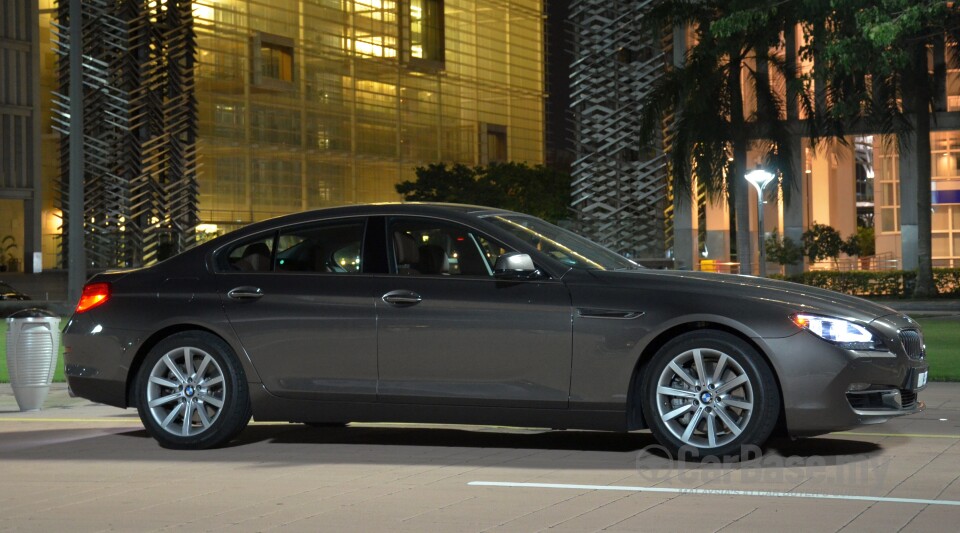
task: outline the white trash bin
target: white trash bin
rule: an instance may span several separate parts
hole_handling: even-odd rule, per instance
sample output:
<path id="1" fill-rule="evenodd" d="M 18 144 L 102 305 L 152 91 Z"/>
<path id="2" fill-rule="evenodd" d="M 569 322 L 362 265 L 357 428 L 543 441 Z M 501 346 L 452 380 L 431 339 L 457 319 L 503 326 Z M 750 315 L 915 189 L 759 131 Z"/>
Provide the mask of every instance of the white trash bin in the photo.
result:
<path id="1" fill-rule="evenodd" d="M 6 319 L 8 328 L 6 341 L 8 370 L 10 382 L 16 400 L 21 411 L 29 411 L 40 410 L 48 393 L 56 367 L 60 341 L 60 318 L 50 312 L 40 309 L 27 309 L 12 314 Z"/>

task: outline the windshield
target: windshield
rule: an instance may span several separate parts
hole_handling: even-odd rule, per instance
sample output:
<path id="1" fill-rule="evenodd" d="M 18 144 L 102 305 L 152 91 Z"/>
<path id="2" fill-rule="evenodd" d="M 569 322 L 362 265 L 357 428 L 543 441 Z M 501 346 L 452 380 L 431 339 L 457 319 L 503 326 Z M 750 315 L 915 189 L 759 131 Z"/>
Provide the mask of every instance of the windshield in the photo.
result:
<path id="1" fill-rule="evenodd" d="M 516 215 L 497 215 L 486 218 L 486 220 L 529 243 L 540 251 L 571 267 L 584 269 L 605 270 L 623 270 L 641 268 L 638 264 L 618 254 L 574 233 L 536 218 Z"/>

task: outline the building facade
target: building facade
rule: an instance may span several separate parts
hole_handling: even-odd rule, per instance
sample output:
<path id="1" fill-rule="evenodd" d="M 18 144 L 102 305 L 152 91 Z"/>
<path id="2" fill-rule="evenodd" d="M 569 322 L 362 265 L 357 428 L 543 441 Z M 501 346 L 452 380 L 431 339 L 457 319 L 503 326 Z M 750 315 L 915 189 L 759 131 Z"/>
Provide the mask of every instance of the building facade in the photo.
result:
<path id="1" fill-rule="evenodd" d="M 641 15 L 653 1 L 617 0 L 577 0 L 571 3 L 570 14 L 574 48 L 570 100 L 574 115 L 573 206 L 581 232 L 619 252 L 643 259 L 664 258 L 666 254 L 669 199 L 666 158 L 662 150 L 652 153 L 639 147 L 639 105 L 663 70 L 663 43 L 650 40 L 641 29 Z"/>
<path id="2" fill-rule="evenodd" d="M 572 106 L 575 118 L 577 156 L 573 164 L 574 200 L 584 232 L 620 251 L 654 258 L 661 252 L 674 259 L 677 268 L 739 272 L 740 263 L 753 265 L 750 273 L 758 272 L 757 195 L 741 176 L 730 176 L 749 190 L 749 255 L 736 256 L 732 215 L 727 201 L 711 201 L 696 188 L 690 198 L 677 198 L 669 189 L 663 154 L 638 151 L 636 115 L 644 97 L 669 63 L 682 66 L 687 49 L 694 44 L 692 32 L 680 28 L 659 44 L 636 32 L 643 9 L 651 2 L 636 0 L 613 2 L 573 1 L 571 13 L 576 53 L 572 78 Z M 764 190 L 764 236 L 777 232 L 798 243 L 804 230 L 816 223 L 833 226 L 845 240 L 866 226 L 875 232 L 875 256 L 867 263 L 843 256 L 841 268 L 917 269 L 917 202 L 900 203 L 904 191 L 917 199 L 915 170 L 901 177 L 902 169 L 913 168 L 910 158 L 928 156 L 908 149 L 901 152 L 896 141 L 863 127 L 843 140 L 826 142 L 815 147 L 797 134 L 793 153 L 798 182 L 789 199 L 775 183 Z M 928 69 L 931 75 L 940 68 L 947 74 L 937 85 L 931 121 L 932 211 L 932 258 L 934 267 L 959 267 L 960 263 L 960 73 L 949 59 L 956 51 L 938 45 L 931 50 Z M 808 73 L 813 67 L 796 56 L 804 35 L 797 29 L 791 39 L 793 60 L 799 72 Z M 754 146 L 747 154 L 746 169 L 764 164 L 761 146 Z M 745 87 L 744 114 L 747 122 L 756 105 L 755 99 Z M 807 117 L 795 107 L 783 111 L 788 123 L 798 123 Z M 808 262 L 785 270 L 838 267 L 833 262 L 813 265 Z M 771 69 L 771 81 L 783 95 L 785 81 Z M 767 272 L 779 272 L 782 265 L 767 263 Z M 782 62 L 789 55 L 784 47 L 778 51 Z M 752 69 L 757 67 L 754 57 L 747 59 Z M 628 217 L 638 222 L 623 223 Z"/>
<path id="3" fill-rule="evenodd" d="M 544 90 L 542 5 L 538 0 L 203 0 L 195 2 L 195 25 L 198 46 L 197 93 L 200 118 L 199 152 L 201 156 L 200 217 L 208 231 L 219 231 L 280 214 L 315 207 L 399 199 L 393 185 L 414 178 L 414 167 L 433 162 L 475 164 L 511 160 L 536 164 L 544 161 Z"/>
<path id="4" fill-rule="evenodd" d="M 258 220 L 305 209 L 344 204 L 400 200 L 394 184 L 415 178 L 415 168 L 435 162 L 482 164 L 497 161 L 544 163 L 544 38 L 542 1 L 532 0 L 194 0 L 190 22 L 195 39 L 192 97 L 195 101 L 198 238 L 203 239 Z M 55 111 L 64 75 L 55 40 L 62 40 L 66 28 L 58 29 L 58 14 L 70 0 L 40 0 L 33 27 L 40 36 L 36 61 L 39 73 L 42 199 L 35 212 L 15 215 L 18 220 L 32 219 L 43 234 L 43 268 L 62 267 L 64 200 L 60 195 L 66 119 Z M 167 1 L 128 1 L 130 14 L 141 10 L 167 11 Z M 163 224 L 170 214 L 160 212 L 147 216 L 146 223 Z M 128 216 L 106 213 L 117 232 Z M 120 253 L 116 266 L 130 266 Z M 134 262 L 149 263 L 157 258 L 153 255 Z M 87 10 L 104 2 L 84 2 Z M 100 194 L 94 186 L 86 194 Z M 122 205 L 136 205 L 134 197 Z"/>
<path id="5" fill-rule="evenodd" d="M 37 3 L 18 0 L 0 0 L 0 66 L 0 271 L 31 271 L 34 267 L 34 254 L 40 252 L 40 215 L 42 203 L 40 138 L 41 112 L 41 88 L 39 82 L 39 62 L 41 42 L 41 33 L 35 22 L 39 16 Z"/>

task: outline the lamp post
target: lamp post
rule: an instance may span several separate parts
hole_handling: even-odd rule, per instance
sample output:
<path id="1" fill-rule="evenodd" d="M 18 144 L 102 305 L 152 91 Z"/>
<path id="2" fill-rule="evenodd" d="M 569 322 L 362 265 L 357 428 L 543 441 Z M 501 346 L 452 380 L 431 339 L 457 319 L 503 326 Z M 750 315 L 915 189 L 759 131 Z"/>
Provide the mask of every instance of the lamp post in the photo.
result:
<path id="1" fill-rule="evenodd" d="M 763 226 L 763 190 L 767 184 L 771 182 L 775 177 L 775 175 L 760 168 L 758 168 L 745 174 L 745 179 L 757 189 L 758 238 L 758 249 L 759 253 L 758 268 L 759 277 L 766 277 L 766 256 L 764 243 Z"/>

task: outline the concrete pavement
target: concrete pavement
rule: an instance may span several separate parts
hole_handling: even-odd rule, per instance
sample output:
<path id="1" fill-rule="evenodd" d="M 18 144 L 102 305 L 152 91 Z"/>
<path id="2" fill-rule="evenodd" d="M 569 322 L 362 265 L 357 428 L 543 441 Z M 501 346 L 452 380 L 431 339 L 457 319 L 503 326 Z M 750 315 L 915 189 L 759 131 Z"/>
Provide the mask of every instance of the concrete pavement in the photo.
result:
<path id="1" fill-rule="evenodd" d="M 960 384 L 933 383 L 920 395 L 929 407 L 924 413 L 853 431 L 804 440 L 775 442 L 755 461 L 730 465 L 685 463 L 660 457 L 648 432 L 625 434 L 488 427 L 367 424 L 324 430 L 293 424 L 252 424 L 230 448 L 191 452 L 162 450 L 145 434 L 135 413 L 67 397 L 64 386 L 56 384 L 42 412 L 19 413 L 8 385 L 0 385 L 0 531 L 153 531 L 157 530 L 304 531 L 427 531 L 593 531 L 709 531 L 732 530 L 956 531 L 960 509 Z"/>

